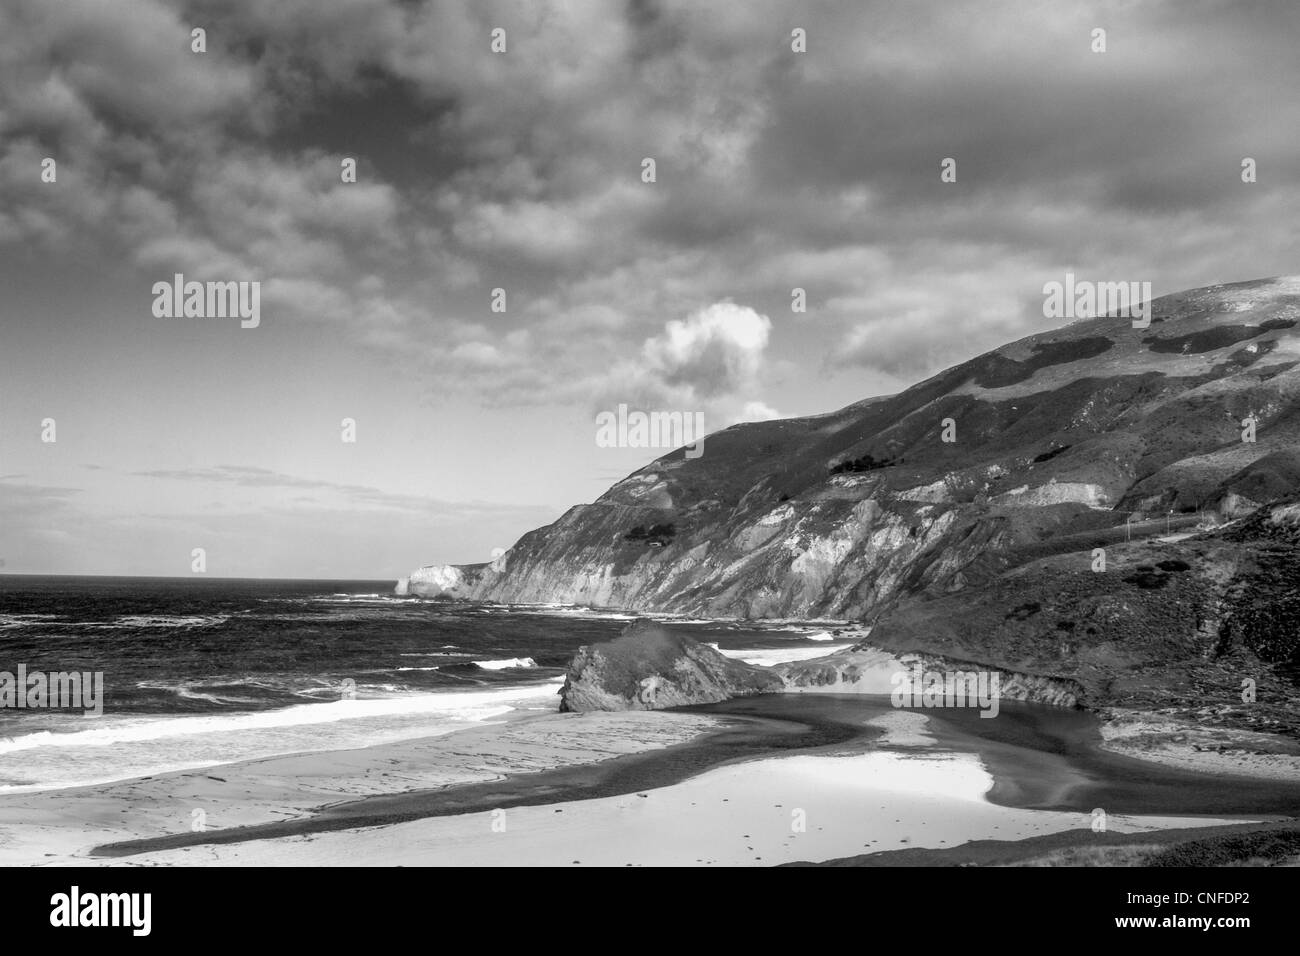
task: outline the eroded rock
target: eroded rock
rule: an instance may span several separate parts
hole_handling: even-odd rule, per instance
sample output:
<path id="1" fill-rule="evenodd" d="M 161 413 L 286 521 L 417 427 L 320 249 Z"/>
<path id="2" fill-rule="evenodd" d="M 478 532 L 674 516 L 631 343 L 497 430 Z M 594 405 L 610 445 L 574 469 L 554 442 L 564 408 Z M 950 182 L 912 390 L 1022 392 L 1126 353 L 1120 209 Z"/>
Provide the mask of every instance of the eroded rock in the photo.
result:
<path id="1" fill-rule="evenodd" d="M 727 658 L 713 648 L 663 626 L 647 621 L 636 621 L 613 641 L 581 647 L 571 662 L 561 692 L 561 712 L 656 710 L 691 704 L 713 703 L 735 697 L 784 690 L 781 678 L 770 671 Z"/>

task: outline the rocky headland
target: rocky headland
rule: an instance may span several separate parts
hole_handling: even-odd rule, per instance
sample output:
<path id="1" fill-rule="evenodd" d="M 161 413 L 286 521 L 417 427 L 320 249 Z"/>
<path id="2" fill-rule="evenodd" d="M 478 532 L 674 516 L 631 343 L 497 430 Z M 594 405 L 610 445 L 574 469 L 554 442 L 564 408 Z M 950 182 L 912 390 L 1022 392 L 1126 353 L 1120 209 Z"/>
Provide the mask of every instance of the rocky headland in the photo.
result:
<path id="1" fill-rule="evenodd" d="M 510 603 L 552 602 L 741 619 L 840 619 L 871 624 L 869 641 L 826 658 L 766 669 L 719 661 L 699 647 L 654 637 L 644 650 L 587 648 L 573 662 L 566 701 L 574 709 L 647 704 L 641 681 L 653 677 L 655 706 L 770 690 L 881 691 L 880 675 L 908 655 L 998 671 L 1006 695 L 1093 709 L 1107 716 L 1146 713 L 1156 725 L 1208 728 L 1238 742 L 1254 732 L 1293 743 L 1300 735 L 1300 276 L 1201 288 L 1154 300 L 1147 329 L 1118 316 L 1089 319 L 1018 341 L 956 366 L 893 396 L 872 398 L 824 415 L 733 426 L 706 438 L 704 455 L 690 459 L 680 449 L 629 475 L 591 504 L 574 506 L 552 525 L 530 532 L 490 564 L 430 566 L 413 572 L 405 586 L 409 594 Z"/>

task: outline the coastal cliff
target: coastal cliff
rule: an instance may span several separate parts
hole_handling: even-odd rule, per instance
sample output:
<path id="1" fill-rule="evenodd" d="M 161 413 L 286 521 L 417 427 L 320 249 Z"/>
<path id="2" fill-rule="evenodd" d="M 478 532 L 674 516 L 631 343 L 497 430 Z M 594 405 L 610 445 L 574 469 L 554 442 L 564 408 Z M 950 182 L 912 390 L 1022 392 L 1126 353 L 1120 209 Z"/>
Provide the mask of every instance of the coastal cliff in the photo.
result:
<path id="1" fill-rule="evenodd" d="M 1147 329 L 1113 316 L 1082 321 L 999 348 L 890 397 L 870 399 L 826 415 L 735 426 L 707 437 L 700 458 L 673 451 L 619 482 L 593 503 L 574 507 L 552 525 L 529 532 L 491 564 L 422 568 L 409 579 L 410 594 L 518 603 L 558 602 L 731 618 L 831 618 L 871 622 L 870 646 L 855 653 L 920 654 L 943 660 L 978 661 L 1031 699 L 1156 710 L 1222 726 L 1300 735 L 1300 585 L 1300 276 L 1210 287 L 1155 299 Z M 789 689 L 856 682 L 853 655 L 781 669 Z"/>
<path id="2" fill-rule="evenodd" d="M 1134 329 L 1129 319 L 1099 317 L 1021 340 L 941 373 L 895 396 L 872 399 L 820 416 L 737 425 L 709 436 L 698 459 L 673 451 L 617 483 L 595 502 L 573 507 L 553 524 L 528 533 L 491 564 L 430 566 L 411 574 L 409 594 L 519 603 L 556 602 L 725 617 L 873 619 L 906 597 L 940 597 L 993 580 L 1035 549 L 1142 539 L 1235 519 L 1295 488 L 1300 476 L 1300 277 L 1213 287 L 1156 299 L 1149 329 Z M 1245 420 L 1253 421 L 1255 441 L 1242 441 Z"/>

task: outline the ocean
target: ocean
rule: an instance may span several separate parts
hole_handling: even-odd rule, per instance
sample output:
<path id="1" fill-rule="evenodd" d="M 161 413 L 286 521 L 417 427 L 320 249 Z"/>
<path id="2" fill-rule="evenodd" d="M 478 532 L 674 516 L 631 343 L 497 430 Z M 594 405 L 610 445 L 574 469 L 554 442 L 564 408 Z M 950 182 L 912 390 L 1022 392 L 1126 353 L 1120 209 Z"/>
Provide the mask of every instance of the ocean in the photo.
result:
<path id="1" fill-rule="evenodd" d="M 393 595 L 393 582 L 0 575 L 0 674 L 86 672 L 103 674 L 103 715 L 91 718 L 81 710 L 0 706 L 0 791 L 70 787 L 298 752 L 347 749 L 443 733 L 517 712 L 556 710 L 565 667 L 579 646 L 615 637 L 635 616 L 596 609 L 560 606 L 513 606 L 435 601 Z M 762 664 L 825 653 L 849 638 L 831 625 L 706 621 L 660 618 L 729 655 Z"/>

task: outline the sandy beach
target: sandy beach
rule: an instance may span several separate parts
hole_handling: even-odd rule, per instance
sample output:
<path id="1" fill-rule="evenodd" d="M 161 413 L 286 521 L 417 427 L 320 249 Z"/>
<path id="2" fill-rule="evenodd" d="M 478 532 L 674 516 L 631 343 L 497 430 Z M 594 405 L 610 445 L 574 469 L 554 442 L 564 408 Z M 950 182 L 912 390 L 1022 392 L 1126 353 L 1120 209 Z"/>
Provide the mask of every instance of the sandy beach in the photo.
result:
<path id="1" fill-rule="evenodd" d="M 1001 808 L 981 798 L 991 779 L 970 756 L 917 757 L 892 752 L 838 757 L 802 756 L 766 759 L 724 767 L 670 787 L 611 798 L 426 819 L 392 826 L 142 854 L 122 861 L 137 865 L 289 865 L 616 866 L 768 865 L 916 846 L 947 847 L 972 839 L 1018 839 L 1091 826 L 1089 815 Z M 1106 826 L 1115 833 L 1234 823 L 1213 818 L 1111 817 Z"/>
<path id="2" fill-rule="evenodd" d="M 584 715 L 523 715 L 442 735 L 364 748 L 290 755 L 77 788 L 0 794 L 0 865 L 50 865 L 91 862 L 84 856 L 91 847 L 118 841 L 193 832 L 200 825 L 209 831 L 308 817 L 313 810 L 362 797 L 500 780 L 510 773 L 521 774 L 596 762 L 682 742 L 716 727 L 716 720 L 691 714 L 613 713 Z"/>
<path id="3" fill-rule="evenodd" d="M 279 757 L 82 788 L 0 796 L 0 862 L 9 865 L 517 865 L 521 866 L 768 865 L 910 849 L 946 850 L 973 840 L 1015 841 L 1069 831 L 1117 834 L 1215 826 L 1275 818 L 1276 814 L 1110 812 L 1092 804 L 1098 784 L 1087 764 L 1067 768 L 1058 754 L 1015 751 L 1008 744 L 985 740 L 976 754 L 961 728 L 916 711 L 892 710 L 886 702 L 803 694 L 734 701 L 700 711 L 528 715 L 434 737 L 359 749 Z M 1023 707 L 1020 726 L 1008 721 L 1001 736 L 1020 737 L 1034 721 L 1049 724 L 1067 713 Z M 1113 795 L 1121 806 L 1127 792 L 1121 782 Z M 1213 790 L 1207 799 L 1222 806 L 1223 794 Z M 1137 764 L 1159 778 L 1160 765 Z M 1073 809 L 1035 809 L 1072 803 Z"/>

